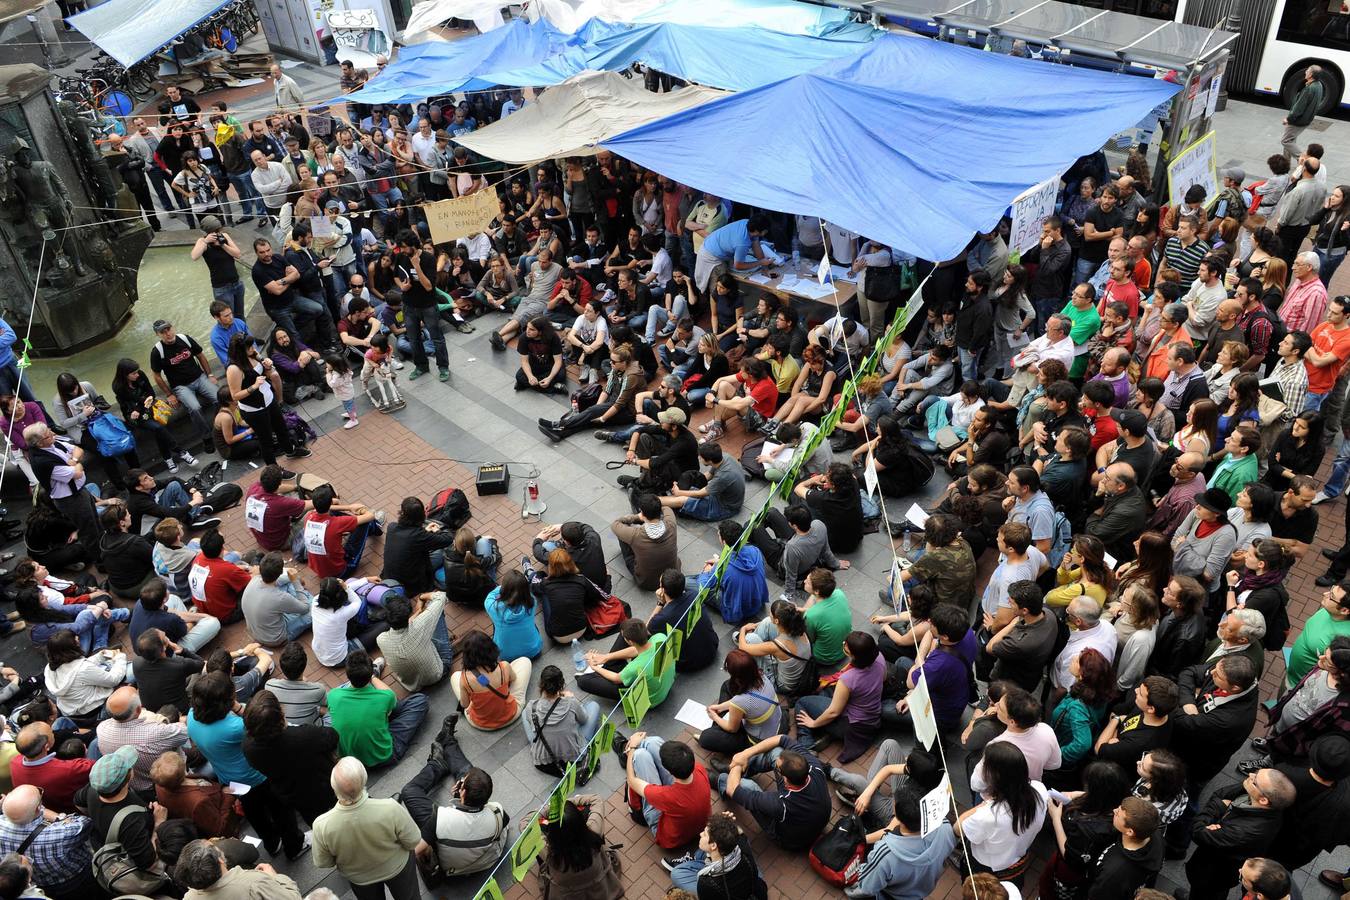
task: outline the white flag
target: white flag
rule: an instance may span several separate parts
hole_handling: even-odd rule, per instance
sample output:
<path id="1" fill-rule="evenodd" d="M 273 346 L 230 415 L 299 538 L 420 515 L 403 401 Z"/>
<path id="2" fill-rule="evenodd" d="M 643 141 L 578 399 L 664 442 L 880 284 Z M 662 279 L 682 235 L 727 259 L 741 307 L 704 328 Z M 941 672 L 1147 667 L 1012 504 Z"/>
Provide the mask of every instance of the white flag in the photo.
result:
<path id="1" fill-rule="evenodd" d="M 817 270 L 817 277 L 819 282 L 822 286 L 830 283 L 832 279 L 828 253 L 826 253 L 821 260 Z"/>

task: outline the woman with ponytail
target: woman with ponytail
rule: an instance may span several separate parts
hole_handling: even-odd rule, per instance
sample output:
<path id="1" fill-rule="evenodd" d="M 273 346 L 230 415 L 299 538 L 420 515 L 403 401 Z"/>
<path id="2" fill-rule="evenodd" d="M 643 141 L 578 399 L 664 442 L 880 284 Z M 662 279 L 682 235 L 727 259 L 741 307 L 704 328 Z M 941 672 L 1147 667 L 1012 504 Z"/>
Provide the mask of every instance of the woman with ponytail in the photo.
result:
<path id="1" fill-rule="evenodd" d="M 466 526 L 457 530 L 452 547 L 444 549 L 444 565 L 437 575 L 449 599 L 461 604 L 482 609 L 486 595 L 496 587 L 497 570 L 500 554 L 496 540 L 490 536 L 479 536 Z"/>

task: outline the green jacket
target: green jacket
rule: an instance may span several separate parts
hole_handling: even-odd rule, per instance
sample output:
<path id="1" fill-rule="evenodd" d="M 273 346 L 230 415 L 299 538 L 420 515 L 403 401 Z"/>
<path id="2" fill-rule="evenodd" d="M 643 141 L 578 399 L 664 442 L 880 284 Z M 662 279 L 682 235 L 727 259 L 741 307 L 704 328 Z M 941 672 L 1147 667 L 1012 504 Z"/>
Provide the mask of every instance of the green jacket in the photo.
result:
<path id="1" fill-rule="evenodd" d="M 1295 126 L 1305 126 L 1311 123 L 1319 110 L 1324 98 L 1324 88 L 1320 80 L 1315 79 L 1310 83 L 1305 85 L 1298 93 L 1287 117 L 1289 124 Z"/>

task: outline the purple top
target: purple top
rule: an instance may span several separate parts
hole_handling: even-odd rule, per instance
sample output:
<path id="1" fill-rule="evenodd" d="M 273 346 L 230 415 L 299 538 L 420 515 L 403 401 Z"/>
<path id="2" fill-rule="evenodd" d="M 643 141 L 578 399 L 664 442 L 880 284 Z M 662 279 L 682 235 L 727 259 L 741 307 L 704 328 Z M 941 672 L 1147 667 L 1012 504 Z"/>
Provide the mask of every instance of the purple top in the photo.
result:
<path id="1" fill-rule="evenodd" d="M 841 675 L 840 682 L 849 688 L 850 696 L 844 712 L 849 724 L 874 724 L 879 720 L 881 699 L 886 670 L 886 661 L 880 654 L 868 668 L 850 668 Z"/>
<path id="2" fill-rule="evenodd" d="M 45 422 L 41 408 L 36 402 L 28 401 L 22 401 L 23 414 L 19 420 L 13 423 L 12 430 L 10 420 L 0 414 L 0 434 L 9 435 L 13 446 L 20 451 L 27 451 L 28 447 L 22 433 L 25 428 L 31 425 Z"/>
<path id="3" fill-rule="evenodd" d="M 276 348 L 270 357 L 275 365 L 284 372 L 294 375 L 300 373 L 301 369 L 295 358 L 285 353 L 281 352 L 280 348 Z M 300 353 L 311 349 L 296 337 L 292 336 L 292 340 L 297 358 Z"/>
<path id="4" fill-rule="evenodd" d="M 977 654 L 977 642 L 973 631 L 968 630 L 961 641 L 950 647 L 940 646 L 927 656 L 922 666 L 910 671 L 910 684 L 914 683 L 920 670 L 924 673 L 926 680 L 935 718 L 940 729 L 946 729 L 958 726 L 970 699 L 969 682 L 971 667 Z"/>

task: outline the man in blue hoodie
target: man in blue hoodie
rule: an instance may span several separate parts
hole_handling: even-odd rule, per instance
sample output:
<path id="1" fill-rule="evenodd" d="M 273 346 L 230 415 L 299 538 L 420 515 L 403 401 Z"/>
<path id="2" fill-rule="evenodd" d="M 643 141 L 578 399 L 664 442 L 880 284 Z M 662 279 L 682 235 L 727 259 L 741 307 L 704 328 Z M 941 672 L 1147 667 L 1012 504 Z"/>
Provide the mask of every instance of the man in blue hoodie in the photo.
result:
<path id="1" fill-rule="evenodd" d="M 921 811 L 919 793 L 905 785 L 893 795 L 894 814 L 888 827 L 866 836 L 871 849 L 857 883 L 845 889 L 845 895 L 850 898 L 879 898 L 883 900 L 922 900 L 931 893 L 942 874 L 947 859 L 956 845 L 956 837 L 950 822 L 944 822 L 926 836 L 921 836 Z"/>
<path id="2" fill-rule="evenodd" d="M 760 549 L 749 543 L 731 554 L 719 586 L 719 602 L 716 609 L 726 623 L 736 625 L 759 618 L 768 602 L 768 590 L 765 572 L 765 559 Z M 744 527 L 729 520 L 725 520 L 718 525 L 719 537 L 724 548 L 734 546 Z M 707 562 L 698 580 L 700 588 L 713 583 L 717 557 Z"/>

